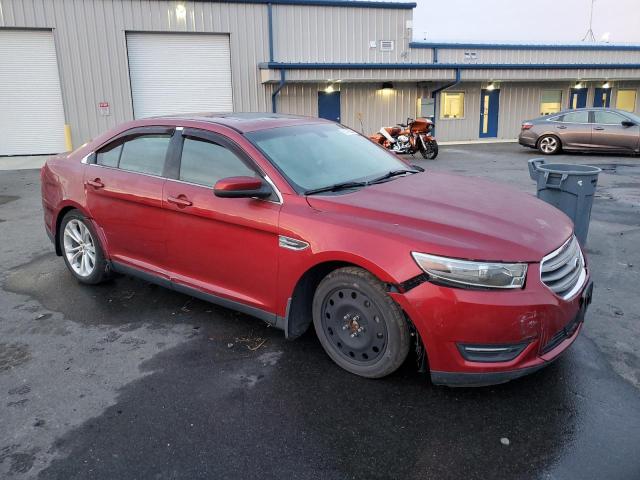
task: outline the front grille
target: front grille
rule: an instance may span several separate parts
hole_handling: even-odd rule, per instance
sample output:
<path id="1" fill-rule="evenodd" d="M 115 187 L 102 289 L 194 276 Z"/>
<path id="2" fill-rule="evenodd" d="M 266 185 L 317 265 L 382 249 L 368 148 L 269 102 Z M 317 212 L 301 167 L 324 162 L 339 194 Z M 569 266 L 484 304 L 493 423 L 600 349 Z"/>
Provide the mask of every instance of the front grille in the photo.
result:
<path id="1" fill-rule="evenodd" d="M 586 279 L 586 274 L 584 258 L 578 242 L 575 236 L 573 236 L 558 249 L 544 257 L 541 263 L 540 269 L 541 273 L 541 281 L 551 290 L 557 295 L 564 299 L 568 299 L 575 295 L 583 285 Z"/>

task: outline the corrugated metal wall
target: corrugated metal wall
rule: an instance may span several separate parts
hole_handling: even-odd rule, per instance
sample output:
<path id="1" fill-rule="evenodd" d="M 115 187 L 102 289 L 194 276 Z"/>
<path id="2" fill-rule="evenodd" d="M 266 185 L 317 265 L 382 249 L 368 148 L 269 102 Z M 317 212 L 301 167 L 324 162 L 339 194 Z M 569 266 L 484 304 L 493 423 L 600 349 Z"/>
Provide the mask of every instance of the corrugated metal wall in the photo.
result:
<path id="1" fill-rule="evenodd" d="M 274 43 L 277 60 L 283 62 L 301 62 L 322 63 L 326 62 L 385 63 L 395 63 L 408 61 L 409 55 L 414 61 L 431 62 L 431 50 L 409 51 L 409 45 L 412 35 L 412 30 L 407 28 L 407 22 L 412 20 L 413 10 L 406 10 L 341 7 L 274 5 L 273 9 Z M 379 44 L 380 40 L 394 40 L 394 49 L 390 51 L 381 51 Z M 377 42 L 375 47 L 370 46 L 370 41 Z"/>

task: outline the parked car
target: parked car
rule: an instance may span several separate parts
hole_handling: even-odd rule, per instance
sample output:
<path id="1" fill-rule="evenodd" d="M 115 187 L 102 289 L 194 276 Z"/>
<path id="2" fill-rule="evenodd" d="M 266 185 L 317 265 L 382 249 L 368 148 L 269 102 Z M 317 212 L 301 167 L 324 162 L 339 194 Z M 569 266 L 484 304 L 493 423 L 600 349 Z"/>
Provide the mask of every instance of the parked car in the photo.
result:
<path id="1" fill-rule="evenodd" d="M 640 153 L 640 117 L 628 112 L 604 108 L 583 108 L 565 111 L 549 116 L 545 116 L 523 122 L 518 140 L 521 145 L 538 149 L 542 154 L 549 155 L 556 154 L 562 150 L 569 151 L 592 151 L 613 152 L 635 154 Z"/>
<path id="2" fill-rule="evenodd" d="M 296 338 L 313 325 L 324 350 L 342 369 L 366 377 L 384 377 L 402 365 L 412 345 L 435 384 L 480 385 L 504 382 L 543 367 L 567 349 L 577 337 L 591 294 L 590 273 L 570 220 L 563 213 L 532 196 L 482 180 L 433 172 L 412 166 L 352 130 L 321 119 L 265 114 L 231 114 L 154 118 L 126 123 L 71 153 L 50 158 L 41 171 L 45 228 L 72 275 L 82 283 L 97 284 L 116 272 L 132 275 L 258 317 L 283 330 L 287 338 Z"/>

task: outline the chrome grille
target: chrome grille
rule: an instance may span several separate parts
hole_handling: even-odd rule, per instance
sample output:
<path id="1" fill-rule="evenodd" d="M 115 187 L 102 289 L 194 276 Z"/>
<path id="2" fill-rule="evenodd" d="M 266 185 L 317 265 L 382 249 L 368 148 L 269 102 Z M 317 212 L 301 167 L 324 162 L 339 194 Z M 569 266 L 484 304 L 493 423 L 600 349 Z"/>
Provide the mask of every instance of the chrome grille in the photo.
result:
<path id="1" fill-rule="evenodd" d="M 557 295 L 564 299 L 568 299 L 575 295 L 584 284 L 586 278 L 586 274 L 584 258 L 578 242 L 575 236 L 573 236 L 559 248 L 544 257 L 540 265 L 541 280 L 545 285 Z"/>

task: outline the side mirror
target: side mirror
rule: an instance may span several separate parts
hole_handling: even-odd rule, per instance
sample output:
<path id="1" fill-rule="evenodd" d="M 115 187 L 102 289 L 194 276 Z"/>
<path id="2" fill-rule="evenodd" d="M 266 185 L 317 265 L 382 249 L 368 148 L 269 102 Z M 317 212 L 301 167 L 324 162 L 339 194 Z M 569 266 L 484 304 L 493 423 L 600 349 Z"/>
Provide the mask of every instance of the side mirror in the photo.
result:
<path id="1" fill-rule="evenodd" d="M 625 120 L 621 122 L 621 125 L 625 127 L 631 127 L 636 125 L 636 123 L 632 121 L 628 120 Z"/>
<path id="2" fill-rule="evenodd" d="M 271 188 L 260 178 L 244 176 L 232 177 L 224 178 L 216 182 L 214 186 L 214 192 L 215 196 L 225 198 L 253 198 L 251 197 L 264 198 L 269 197 L 272 193 Z"/>

